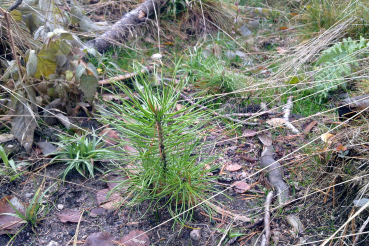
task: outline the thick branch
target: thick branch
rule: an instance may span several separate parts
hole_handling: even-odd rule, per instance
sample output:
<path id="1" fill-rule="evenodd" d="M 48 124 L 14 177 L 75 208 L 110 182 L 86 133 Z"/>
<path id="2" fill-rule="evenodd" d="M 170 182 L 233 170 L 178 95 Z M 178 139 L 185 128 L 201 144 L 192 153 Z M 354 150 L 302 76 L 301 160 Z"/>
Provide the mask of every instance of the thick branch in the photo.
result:
<path id="1" fill-rule="evenodd" d="M 87 42 L 86 44 L 87 46 L 96 48 L 101 53 L 105 51 L 114 44 L 127 42 L 130 36 L 133 36 L 133 31 L 138 25 L 147 21 L 149 17 L 153 15 L 158 12 L 158 8 L 161 8 L 168 0 L 147 0 L 136 8 L 123 16 L 120 20 L 113 25 L 112 28 L 95 39 Z"/>

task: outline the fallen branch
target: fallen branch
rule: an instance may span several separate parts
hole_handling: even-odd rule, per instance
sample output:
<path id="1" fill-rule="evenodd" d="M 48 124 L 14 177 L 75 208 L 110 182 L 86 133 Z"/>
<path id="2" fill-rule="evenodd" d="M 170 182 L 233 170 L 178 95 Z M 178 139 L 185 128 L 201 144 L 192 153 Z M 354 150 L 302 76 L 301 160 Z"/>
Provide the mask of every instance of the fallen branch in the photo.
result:
<path id="1" fill-rule="evenodd" d="M 260 163 L 262 167 L 263 168 L 267 167 L 268 171 L 268 179 L 269 181 L 277 191 L 278 201 L 279 199 L 279 204 L 281 205 L 285 203 L 289 200 L 289 188 L 287 184 L 283 181 L 283 172 L 281 164 L 277 161 L 274 160 L 273 155 L 274 151 L 272 146 L 267 146 L 265 145 L 261 155 L 260 162 Z"/>
<path id="2" fill-rule="evenodd" d="M 294 127 L 289 120 L 291 110 L 293 106 L 292 97 L 289 97 L 287 102 L 285 106 L 283 108 L 285 113 L 283 118 L 286 120 L 285 125 L 290 129 L 296 134 L 298 134 L 300 133 L 299 130 Z"/>
<path id="3" fill-rule="evenodd" d="M 267 196 L 265 203 L 265 207 L 264 222 L 265 238 L 265 242 L 263 239 L 264 245 L 262 242 L 261 246 L 269 246 L 270 244 L 271 231 L 270 230 L 270 207 L 271 201 L 273 197 L 273 191 L 270 191 Z"/>
<path id="4" fill-rule="evenodd" d="M 131 73 L 125 75 L 121 75 L 102 80 L 99 81 L 99 85 L 111 84 L 112 82 L 117 81 L 121 81 L 125 80 L 130 79 L 138 75 L 138 74 L 149 73 L 152 71 L 153 67 L 152 66 L 148 66 L 144 68 L 139 72 Z"/>
<path id="5" fill-rule="evenodd" d="M 277 161 L 274 160 L 273 156 L 274 150 L 272 144 L 268 145 L 264 145 L 264 149 L 261 155 L 260 162 L 262 168 L 267 168 L 268 172 L 268 179 L 269 181 L 277 191 L 277 195 L 279 203 L 279 205 L 283 207 L 289 203 L 289 186 L 284 182 L 283 177 L 283 172 L 281 164 Z M 303 226 L 301 222 L 297 216 L 294 216 L 287 220 L 292 228 L 298 231 L 303 231 Z"/>
<path id="6" fill-rule="evenodd" d="M 93 40 L 87 42 L 85 46 L 96 48 L 99 53 L 104 52 L 114 44 L 126 42 L 132 37 L 136 36 L 134 32 L 135 28 L 140 24 L 148 21 L 150 16 L 158 13 L 159 8 L 160 8 L 166 4 L 167 0 L 146 0 L 136 8 L 129 12 L 123 15 L 121 19 L 112 26 L 109 31 L 107 31 L 98 37 Z"/>

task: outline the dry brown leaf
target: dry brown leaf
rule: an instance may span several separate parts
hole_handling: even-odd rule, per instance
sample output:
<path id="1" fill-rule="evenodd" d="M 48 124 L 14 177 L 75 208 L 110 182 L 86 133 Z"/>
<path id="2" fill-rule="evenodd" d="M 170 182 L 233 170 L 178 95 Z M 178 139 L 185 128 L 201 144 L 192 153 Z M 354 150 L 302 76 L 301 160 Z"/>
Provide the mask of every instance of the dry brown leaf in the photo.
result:
<path id="1" fill-rule="evenodd" d="M 85 220 L 81 215 L 79 211 L 72 210 L 66 209 L 64 210 L 62 210 L 59 214 L 58 212 L 57 216 L 63 223 L 70 222 L 78 223 L 81 217 L 81 221 L 85 221 Z"/>
<path id="2" fill-rule="evenodd" d="M 271 146 L 272 144 L 272 140 L 270 136 L 267 135 L 269 134 L 261 133 L 263 134 L 258 134 L 258 136 L 261 142 L 266 146 Z"/>
<path id="3" fill-rule="evenodd" d="M 6 196 L 0 199 L 0 235 L 5 234 L 14 234 L 24 225 L 21 223 L 19 223 L 23 220 L 19 218 L 11 215 L 5 215 L 2 213 L 8 213 L 16 215 L 16 213 L 12 206 L 9 203 L 9 202 L 19 211 L 23 214 L 25 214 L 25 210 L 24 203 L 23 203 L 17 198 L 13 196 Z"/>
<path id="4" fill-rule="evenodd" d="M 93 233 L 88 236 L 86 240 L 84 245 L 87 246 L 115 246 L 116 244 L 112 242 L 116 240 L 115 239 L 110 233 L 106 232 L 96 232 L 98 233 Z"/>
<path id="5" fill-rule="evenodd" d="M 240 170 L 242 167 L 241 165 L 235 164 L 230 164 L 232 165 L 227 165 L 226 170 L 231 172 Z"/>
<path id="6" fill-rule="evenodd" d="M 102 189 L 97 192 L 97 199 L 98 203 L 102 209 L 103 208 L 108 209 L 108 210 L 117 208 L 119 205 L 124 199 L 116 192 L 112 193 L 108 198 L 107 196 L 110 189 Z"/>
<path id="7" fill-rule="evenodd" d="M 286 120 L 282 118 L 274 118 L 267 120 L 266 123 L 272 126 L 277 127 L 282 125 L 287 122 L 286 121 Z"/>
<path id="8" fill-rule="evenodd" d="M 334 136 L 333 134 L 329 133 L 325 133 L 321 135 L 321 138 L 323 142 L 327 143 L 331 143 Z"/>
<path id="9" fill-rule="evenodd" d="M 124 176 L 126 177 L 120 177 L 113 179 L 108 182 L 107 183 L 108 186 L 110 190 L 117 186 L 120 182 L 128 179 L 128 177 Z"/>
<path id="10" fill-rule="evenodd" d="M 149 246 L 150 244 L 150 239 L 143 231 L 137 230 L 133 230 L 135 231 L 132 231 L 127 235 L 121 238 L 119 242 L 123 243 L 123 245 L 128 246 Z M 129 240 L 131 241 L 128 241 Z"/>
<path id="11" fill-rule="evenodd" d="M 176 104 L 176 107 L 177 111 L 180 111 L 184 106 L 180 104 Z"/>
<path id="12" fill-rule="evenodd" d="M 252 137 L 256 135 L 257 133 L 257 132 L 251 129 L 246 129 L 242 134 L 243 137 Z"/>
<path id="13" fill-rule="evenodd" d="M 285 48 L 281 47 L 277 47 L 276 49 L 279 54 L 283 54 L 287 52 L 287 50 Z"/>
<path id="14" fill-rule="evenodd" d="M 250 189 L 252 187 L 245 182 L 241 181 L 239 182 L 235 182 L 234 185 L 234 189 L 236 193 L 243 193 Z"/>
<path id="15" fill-rule="evenodd" d="M 114 145 L 118 144 L 117 142 L 112 139 L 119 140 L 120 140 L 118 133 L 114 130 L 109 128 L 105 128 L 105 129 L 101 131 L 98 135 L 100 136 L 104 136 L 105 143 L 107 143 L 109 145 Z"/>
<path id="16" fill-rule="evenodd" d="M 312 129 L 318 122 L 317 121 L 314 121 L 310 122 L 308 126 L 306 126 L 304 130 L 303 129 L 304 133 L 309 133 Z"/>

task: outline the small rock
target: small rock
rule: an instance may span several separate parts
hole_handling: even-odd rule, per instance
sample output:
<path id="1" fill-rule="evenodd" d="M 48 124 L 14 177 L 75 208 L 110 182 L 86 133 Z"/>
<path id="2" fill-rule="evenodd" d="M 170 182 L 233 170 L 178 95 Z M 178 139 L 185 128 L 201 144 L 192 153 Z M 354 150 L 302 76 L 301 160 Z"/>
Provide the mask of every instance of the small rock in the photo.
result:
<path id="1" fill-rule="evenodd" d="M 60 211 L 61 210 L 64 208 L 64 205 L 62 204 L 58 204 L 57 207 Z"/>
<path id="2" fill-rule="evenodd" d="M 251 28 L 257 29 L 259 26 L 259 20 L 250 20 L 249 23 L 248 23 Z"/>
<path id="3" fill-rule="evenodd" d="M 247 57 L 246 53 L 242 52 L 243 51 L 236 50 L 235 54 L 238 56 L 242 58 L 246 58 Z"/>
<path id="4" fill-rule="evenodd" d="M 161 59 L 163 56 L 161 54 L 157 53 L 155 54 L 154 54 L 150 57 L 154 60 L 158 60 L 157 61 L 161 60 Z"/>
<path id="5" fill-rule="evenodd" d="M 25 196 L 27 198 L 29 198 L 33 196 L 33 193 L 26 193 Z"/>
<path id="6" fill-rule="evenodd" d="M 230 60 L 231 60 L 236 58 L 236 53 L 235 53 L 231 51 L 226 51 L 225 56 Z"/>
<path id="7" fill-rule="evenodd" d="M 47 245 L 48 246 L 60 246 L 60 244 L 59 243 L 54 241 L 50 241 Z"/>
<path id="8" fill-rule="evenodd" d="M 211 56 L 212 55 L 212 51 L 208 49 L 204 49 L 202 52 L 202 56 L 203 58 L 207 58 Z"/>
<path id="9" fill-rule="evenodd" d="M 201 230 L 194 229 L 196 230 L 192 230 L 190 234 L 191 239 L 197 241 L 199 241 L 201 238 Z"/>
<path id="10" fill-rule="evenodd" d="M 253 35 L 252 34 L 252 31 L 248 28 L 246 24 L 244 24 L 239 30 L 242 35 L 246 37 L 249 36 Z"/>

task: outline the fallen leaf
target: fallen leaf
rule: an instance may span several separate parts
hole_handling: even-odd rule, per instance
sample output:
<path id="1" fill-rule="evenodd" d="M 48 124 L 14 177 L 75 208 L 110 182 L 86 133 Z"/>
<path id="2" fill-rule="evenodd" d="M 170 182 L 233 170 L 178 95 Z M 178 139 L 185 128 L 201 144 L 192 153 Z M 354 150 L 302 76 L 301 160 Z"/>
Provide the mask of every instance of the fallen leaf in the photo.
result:
<path id="1" fill-rule="evenodd" d="M 121 177 L 111 180 L 108 182 L 107 183 L 108 186 L 110 190 L 117 186 L 120 182 L 121 181 L 127 180 L 129 178 L 125 176 L 126 177 Z"/>
<path id="2" fill-rule="evenodd" d="M 243 137 L 252 137 L 256 135 L 258 133 L 255 131 L 250 129 L 246 129 L 242 134 Z"/>
<path id="3" fill-rule="evenodd" d="M 12 134 L 1 134 L 0 137 L 0 143 L 6 142 L 11 140 L 15 139 L 15 136 Z"/>
<path id="4" fill-rule="evenodd" d="M 98 233 L 93 233 L 89 235 L 86 239 L 84 246 L 113 246 L 117 244 L 113 243 L 115 240 L 114 236 L 107 232 L 96 232 Z"/>
<path id="5" fill-rule="evenodd" d="M 241 181 L 240 182 L 236 182 L 232 185 L 234 185 L 234 189 L 236 193 L 243 193 L 250 189 L 252 187 L 245 182 Z"/>
<path id="6" fill-rule="evenodd" d="M 259 140 L 266 146 L 270 146 L 272 145 L 272 141 L 271 137 L 264 133 L 260 134 L 258 134 Z"/>
<path id="7" fill-rule="evenodd" d="M 287 50 L 285 48 L 281 47 L 277 47 L 276 49 L 279 54 L 283 54 L 287 52 Z"/>
<path id="8" fill-rule="evenodd" d="M 106 128 L 100 132 L 99 135 L 99 136 L 103 136 L 107 138 L 104 138 L 105 143 L 106 143 L 111 146 L 114 145 L 119 144 L 115 141 L 111 139 L 120 140 L 118 133 L 114 130 L 109 128 Z"/>
<path id="9" fill-rule="evenodd" d="M 56 117 L 63 125 L 65 127 L 69 130 L 71 129 L 71 123 L 68 118 L 69 117 L 67 117 L 60 113 L 54 115 L 56 116 Z"/>
<path id="10" fill-rule="evenodd" d="M 40 148 L 43 154 L 46 156 L 56 151 L 57 149 L 56 147 L 48 142 L 38 142 L 40 143 L 36 143 Z"/>
<path id="11" fill-rule="evenodd" d="M 103 189 L 97 192 L 97 199 L 98 203 L 102 209 L 103 208 L 108 209 L 108 210 L 117 208 L 119 205 L 124 199 L 116 192 L 112 193 L 108 198 L 107 196 L 110 189 Z"/>
<path id="12" fill-rule="evenodd" d="M 81 216 L 80 212 L 78 211 L 66 209 L 64 210 L 62 210 L 59 214 L 58 212 L 57 216 L 63 223 L 70 222 L 78 223 L 80 221 L 80 217 L 81 217 L 81 221 L 85 221 L 86 220 L 82 217 Z"/>
<path id="13" fill-rule="evenodd" d="M 180 104 L 176 104 L 176 107 L 177 111 L 180 111 L 184 106 Z"/>
<path id="14" fill-rule="evenodd" d="M 344 144 L 339 143 L 336 148 L 337 151 L 346 151 L 347 149 L 347 147 L 345 146 L 342 145 Z"/>
<path id="15" fill-rule="evenodd" d="M 322 141 L 326 143 L 331 143 L 332 141 L 332 137 L 333 139 L 334 135 L 330 133 L 324 133 L 326 134 L 322 134 L 321 137 Z"/>
<path id="16" fill-rule="evenodd" d="M 240 170 L 242 167 L 241 165 L 235 164 L 231 164 L 233 165 L 228 165 L 226 168 L 226 170 L 231 172 Z"/>
<path id="17" fill-rule="evenodd" d="M 318 122 L 317 121 L 314 121 L 310 122 L 308 126 L 306 126 L 304 130 L 303 129 L 304 133 L 309 133 L 312 129 Z"/>
<path id="18" fill-rule="evenodd" d="M 150 244 L 150 238 L 147 236 L 145 232 L 139 230 L 136 230 L 132 231 L 127 235 L 121 238 L 119 242 L 123 243 L 123 245 L 128 246 L 149 246 Z"/>
<path id="19" fill-rule="evenodd" d="M 96 217 L 103 214 L 106 210 L 107 211 L 106 209 L 102 208 L 93 208 L 90 212 L 89 216 L 90 215 L 92 217 Z"/>
<path id="20" fill-rule="evenodd" d="M 277 127 L 282 125 L 287 122 L 286 121 L 286 120 L 282 118 L 274 118 L 267 120 L 266 123 L 272 126 Z"/>
<path id="21" fill-rule="evenodd" d="M 8 213 L 16 215 L 16 213 L 12 206 L 8 203 L 11 203 L 17 210 L 23 214 L 25 214 L 25 208 L 23 203 L 17 198 L 13 196 L 6 196 L 0 199 L 0 235 L 5 234 L 16 234 L 21 227 L 23 226 L 21 222 L 23 221 L 22 219 L 15 216 L 9 215 L 5 215 L 2 213 Z"/>

